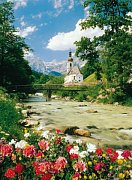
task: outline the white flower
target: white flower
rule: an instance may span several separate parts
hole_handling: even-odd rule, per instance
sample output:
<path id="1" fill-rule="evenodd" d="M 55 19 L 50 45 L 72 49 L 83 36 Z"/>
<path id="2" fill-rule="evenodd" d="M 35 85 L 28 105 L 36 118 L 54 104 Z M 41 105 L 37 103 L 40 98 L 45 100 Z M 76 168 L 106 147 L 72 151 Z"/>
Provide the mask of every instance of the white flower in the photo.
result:
<path id="1" fill-rule="evenodd" d="M 69 153 L 72 154 L 78 154 L 79 152 L 79 147 L 78 146 L 74 146 L 70 151 Z"/>
<path id="2" fill-rule="evenodd" d="M 81 158 L 85 158 L 88 154 L 88 152 L 87 151 L 83 151 L 79 153 L 79 155 Z"/>
<path id="3" fill-rule="evenodd" d="M 31 136 L 30 133 L 26 133 L 25 132 L 24 137 L 28 137 Z"/>
<path id="4" fill-rule="evenodd" d="M 118 153 L 118 158 L 116 159 L 124 159 L 124 157 L 122 157 L 121 153 L 122 155 L 122 151 L 120 150 L 115 151 Z"/>
<path id="5" fill-rule="evenodd" d="M 42 130 L 44 129 L 44 125 L 39 125 L 37 128 L 38 132 L 40 130 Z"/>
<path id="6" fill-rule="evenodd" d="M 23 149 L 24 148 L 26 144 L 28 144 L 26 141 L 22 140 L 20 141 L 15 144 L 15 148 L 19 148 Z"/>
<path id="7" fill-rule="evenodd" d="M 96 146 L 93 144 L 89 143 L 88 145 L 87 143 L 87 151 L 90 152 L 95 152 L 96 150 Z"/>
<path id="8" fill-rule="evenodd" d="M 9 144 L 11 144 L 9 145 L 16 144 L 16 142 L 13 138 L 10 143 L 9 141 Z"/>
<path id="9" fill-rule="evenodd" d="M 82 142 L 79 138 L 77 141 L 76 139 L 76 143 L 81 144 L 82 144 Z"/>
<path id="10" fill-rule="evenodd" d="M 47 139 L 48 139 L 49 135 L 48 137 L 49 133 L 49 131 L 44 131 L 42 134 L 43 137 Z"/>

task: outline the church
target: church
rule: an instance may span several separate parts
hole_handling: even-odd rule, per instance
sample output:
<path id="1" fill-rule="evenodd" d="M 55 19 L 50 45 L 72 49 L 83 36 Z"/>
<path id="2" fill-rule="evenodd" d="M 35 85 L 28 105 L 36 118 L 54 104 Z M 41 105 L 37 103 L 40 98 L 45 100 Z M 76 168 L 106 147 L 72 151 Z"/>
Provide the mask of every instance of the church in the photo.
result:
<path id="1" fill-rule="evenodd" d="M 64 79 L 64 85 L 72 85 L 79 84 L 79 83 L 83 82 L 83 76 L 80 71 L 78 66 L 74 66 L 74 62 L 73 60 L 71 51 L 70 50 L 69 55 L 67 62 L 67 74 Z"/>

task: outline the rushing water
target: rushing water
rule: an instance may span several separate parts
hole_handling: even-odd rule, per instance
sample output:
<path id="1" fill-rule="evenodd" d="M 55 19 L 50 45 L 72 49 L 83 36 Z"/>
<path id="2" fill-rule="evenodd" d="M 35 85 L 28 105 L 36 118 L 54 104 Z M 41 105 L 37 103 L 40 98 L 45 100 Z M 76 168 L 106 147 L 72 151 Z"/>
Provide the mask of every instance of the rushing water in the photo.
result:
<path id="1" fill-rule="evenodd" d="M 64 129 L 65 127 L 78 126 L 78 127 L 83 129 L 87 129 L 91 132 L 92 136 L 92 141 L 96 140 L 100 142 L 101 141 L 104 143 L 130 145 L 132 140 L 132 109 L 131 107 L 127 107 L 110 105 L 96 104 L 87 102 L 80 102 L 60 100 L 53 100 L 48 102 L 47 103 L 45 98 L 43 97 L 37 96 L 33 96 L 28 99 L 28 105 L 32 106 L 32 110 L 38 113 L 32 115 L 33 120 L 35 118 L 39 120 L 41 124 L 42 124 L 47 128 L 57 128 Z M 87 141 L 91 141 L 90 137 Z M 123 129 L 122 131 L 120 130 Z"/>

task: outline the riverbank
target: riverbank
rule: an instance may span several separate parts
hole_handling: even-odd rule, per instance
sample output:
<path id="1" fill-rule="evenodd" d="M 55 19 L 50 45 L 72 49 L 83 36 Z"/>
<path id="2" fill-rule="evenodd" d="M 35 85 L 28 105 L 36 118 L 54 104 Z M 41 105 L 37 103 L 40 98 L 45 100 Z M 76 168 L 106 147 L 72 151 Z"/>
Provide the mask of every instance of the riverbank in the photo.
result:
<path id="1" fill-rule="evenodd" d="M 91 134 L 91 137 L 82 137 L 74 136 L 74 138 L 97 144 L 103 145 L 107 144 L 115 146 L 131 146 L 132 136 L 132 123 L 131 119 L 132 115 L 132 108 L 118 105 L 119 106 L 109 105 L 100 104 L 85 102 L 65 101 L 63 100 L 53 100 L 49 102 L 34 102 L 26 103 L 27 106 L 27 104 L 31 106 L 32 106 L 32 111 L 37 112 L 37 114 L 32 114 L 30 118 L 38 120 L 40 124 L 41 125 L 45 127 L 45 129 L 52 129 L 52 128 L 64 130 L 65 128 L 70 127 L 76 126 L 82 129 L 89 130 Z"/>

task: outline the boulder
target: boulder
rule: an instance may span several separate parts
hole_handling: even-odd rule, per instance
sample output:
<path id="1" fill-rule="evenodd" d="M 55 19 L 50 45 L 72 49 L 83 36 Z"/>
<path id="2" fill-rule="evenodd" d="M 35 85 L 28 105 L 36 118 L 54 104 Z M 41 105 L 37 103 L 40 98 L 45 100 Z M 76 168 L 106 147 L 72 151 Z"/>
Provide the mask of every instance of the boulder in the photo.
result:
<path id="1" fill-rule="evenodd" d="M 64 133 L 70 135 L 75 135 L 75 130 L 80 128 L 76 126 L 73 127 L 69 127 L 65 128 Z"/>
<path id="2" fill-rule="evenodd" d="M 21 120 L 19 122 L 22 126 L 27 127 L 31 127 L 38 126 L 40 123 L 41 122 L 28 118 L 27 119 Z"/>
<path id="3" fill-rule="evenodd" d="M 74 131 L 75 135 L 77 135 L 86 137 L 90 137 L 91 135 L 90 131 L 82 129 L 77 129 Z"/>
<path id="4" fill-rule="evenodd" d="M 93 109 L 89 109 L 85 112 L 92 113 L 98 113 L 98 111 Z"/>

